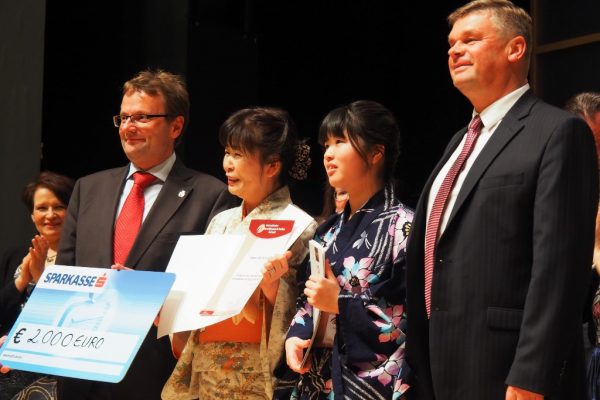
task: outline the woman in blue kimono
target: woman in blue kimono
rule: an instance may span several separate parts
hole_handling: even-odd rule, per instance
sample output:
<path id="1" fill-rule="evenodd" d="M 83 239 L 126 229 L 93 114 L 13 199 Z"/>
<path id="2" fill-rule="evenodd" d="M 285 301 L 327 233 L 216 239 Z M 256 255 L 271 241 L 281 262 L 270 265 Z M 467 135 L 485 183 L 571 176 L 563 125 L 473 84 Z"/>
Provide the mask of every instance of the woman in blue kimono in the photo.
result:
<path id="1" fill-rule="evenodd" d="M 297 311 L 286 338 L 286 361 L 291 370 L 301 374 L 300 378 L 281 379 L 274 398 L 310 399 L 333 398 L 398 399 L 407 391 L 406 376 L 408 372 L 404 359 L 405 325 L 405 282 L 404 277 L 405 245 L 414 213 L 395 198 L 392 182 L 399 149 L 400 133 L 392 113 L 380 104 L 370 101 L 357 101 L 347 106 L 335 109 L 326 116 L 320 127 L 319 140 L 324 146 L 324 163 L 330 186 L 345 190 L 350 196 L 343 213 L 330 216 L 317 230 L 315 237 L 326 249 L 326 277 L 310 276 L 306 278 L 303 292 L 298 300 Z M 313 306 L 332 316 L 324 332 L 321 323 L 318 331 L 323 338 L 314 344 L 308 361 L 302 365 L 304 353 L 311 344 L 313 329 Z M 328 319 L 321 313 L 321 320 Z"/>

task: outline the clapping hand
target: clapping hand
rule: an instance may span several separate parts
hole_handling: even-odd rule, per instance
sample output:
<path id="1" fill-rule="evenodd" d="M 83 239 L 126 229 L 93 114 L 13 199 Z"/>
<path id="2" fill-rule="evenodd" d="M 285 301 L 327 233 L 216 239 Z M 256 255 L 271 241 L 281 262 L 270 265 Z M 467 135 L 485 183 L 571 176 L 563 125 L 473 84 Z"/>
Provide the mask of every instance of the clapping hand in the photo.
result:
<path id="1" fill-rule="evenodd" d="M 35 283 L 39 279 L 45 268 L 45 264 L 48 252 L 49 246 L 48 242 L 46 238 L 40 235 L 36 235 L 32 240 L 32 247 L 30 247 L 28 255 L 30 257 L 29 262 L 28 268 L 32 279 Z"/>
<path id="2" fill-rule="evenodd" d="M 23 259 L 19 269 L 19 275 L 15 281 L 15 285 L 20 292 L 23 292 L 29 283 L 30 282 L 37 282 L 45 268 L 45 262 L 49 247 L 46 238 L 40 235 L 36 235 L 32 240 L 32 244 L 27 255 Z"/>

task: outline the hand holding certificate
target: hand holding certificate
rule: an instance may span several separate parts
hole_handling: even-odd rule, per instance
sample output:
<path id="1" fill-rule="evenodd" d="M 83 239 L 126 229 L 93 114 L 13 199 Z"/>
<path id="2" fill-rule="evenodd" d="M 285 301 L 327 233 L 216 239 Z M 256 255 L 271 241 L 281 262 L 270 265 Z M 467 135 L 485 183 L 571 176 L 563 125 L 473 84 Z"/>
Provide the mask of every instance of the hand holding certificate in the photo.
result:
<path id="1" fill-rule="evenodd" d="M 312 239 L 309 243 L 310 265 L 311 271 L 311 275 L 322 277 L 325 277 L 325 255 L 324 248 L 319 243 Z M 300 368 L 304 367 L 305 364 L 308 359 L 316 338 L 321 315 L 321 311 L 314 306 L 312 310 L 313 331 L 310 344 L 306 349 L 304 356 L 301 363 Z"/>
<path id="2" fill-rule="evenodd" d="M 277 220 L 251 220 L 250 231 L 245 235 L 208 235 L 182 236 L 178 242 L 166 271 L 174 272 L 177 276 L 174 286 L 162 309 L 158 333 L 159 337 L 171 333 L 202 328 L 219 322 L 239 314 L 262 279 L 262 267 L 275 254 L 283 254 L 306 228 L 311 221 L 309 216 L 293 205 L 289 205 L 279 216 Z"/>

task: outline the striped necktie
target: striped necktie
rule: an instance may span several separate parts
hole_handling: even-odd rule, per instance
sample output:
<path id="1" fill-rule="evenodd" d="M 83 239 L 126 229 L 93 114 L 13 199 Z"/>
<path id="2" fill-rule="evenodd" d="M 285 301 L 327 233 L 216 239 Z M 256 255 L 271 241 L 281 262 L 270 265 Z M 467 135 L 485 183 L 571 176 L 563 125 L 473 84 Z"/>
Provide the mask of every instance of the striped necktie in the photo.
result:
<path id="1" fill-rule="evenodd" d="M 439 232 L 440 224 L 449 195 L 459 173 L 462 169 L 466 160 L 470 154 L 478 137 L 483 125 L 478 114 L 472 121 L 469 126 L 466 139 L 463 147 L 458 157 L 454 162 L 444 179 L 436 196 L 429 216 L 425 238 L 425 253 L 424 257 L 425 265 L 425 288 L 424 286 L 426 312 L 429 319 L 431 312 L 431 290 L 432 286 L 435 254 L 435 249 Z"/>

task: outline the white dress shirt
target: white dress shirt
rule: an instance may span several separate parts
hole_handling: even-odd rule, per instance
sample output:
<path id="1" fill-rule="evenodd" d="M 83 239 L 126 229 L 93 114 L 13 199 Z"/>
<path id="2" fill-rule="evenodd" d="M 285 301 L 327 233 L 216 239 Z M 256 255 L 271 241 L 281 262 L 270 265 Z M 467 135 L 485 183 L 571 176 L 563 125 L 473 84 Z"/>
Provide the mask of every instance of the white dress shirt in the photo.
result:
<path id="1" fill-rule="evenodd" d="M 154 183 L 145 188 L 144 193 L 144 197 L 145 203 L 142 221 L 144 221 L 149 211 L 152 207 L 160 192 L 176 160 L 176 156 L 174 151 L 169 158 L 162 163 L 146 171 L 136 167 L 132 162 L 130 165 L 126 181 L 119 203 L 117 211 L 117 218 L 121 210 L 124 203 L 132 188 L 134 183 L 132 175 L 137 171 L 152 173 L 157 179 Z"/>
<path id="2" fill-rule="evenodd" d="M 451 190 L 440 223 L 439 237 L 443 234 L 457 197 L 464 181 L 470 169 L 487 142 L 506 114 L 514 105 L 521 96 L 530 88 L 529 83 L 506 95 L 493 103 L 483 110 L 480 115 L 483 125 L 482 129 L 471 153 L 463 164 L 463 168 L 459 173 Z M 429 217 L 434 201 L 443 181 L 451 167 L 459 155 L 465 143 L 467 134 L 465 133 L 460 143 L 436 177 L 431 187 L 428 198 L 427 211 L 427 224 L 429 221 Z M 472 119 L 478 114 L 473 109 Z"/>

